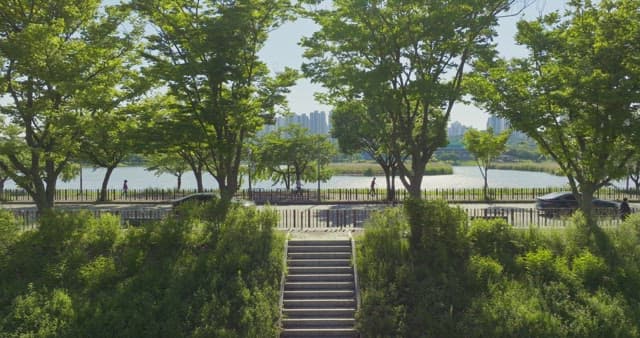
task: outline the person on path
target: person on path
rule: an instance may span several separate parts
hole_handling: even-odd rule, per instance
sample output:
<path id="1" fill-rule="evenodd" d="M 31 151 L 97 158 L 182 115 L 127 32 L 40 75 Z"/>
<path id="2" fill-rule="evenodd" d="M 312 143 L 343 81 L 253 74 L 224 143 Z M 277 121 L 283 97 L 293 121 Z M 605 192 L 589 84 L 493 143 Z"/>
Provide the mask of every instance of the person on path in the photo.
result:
<path id="1" fill-rule="evenodd" d="M 376 194 L 375 193 L 375 185 L 376 177 L 373 177 L 373 178 L 370 185 L 370 190 L 369 194 L 372 195 Z"/>
<path id="2" fill-rule="evenodd" d="M 128 181 L 126 180 L 125 179 L 123 184 L 122 191 L 122 195 L 123 197 L 127 197 L 128 195 Z"/>
<path id="3" fill-rule="evenodd" d="M 620 205 L 620 216 L 622 220 L 625 220 L 631 212 L 631 211 L 630 207 L 628 203 L 628 199 L 625 197 Z"/>

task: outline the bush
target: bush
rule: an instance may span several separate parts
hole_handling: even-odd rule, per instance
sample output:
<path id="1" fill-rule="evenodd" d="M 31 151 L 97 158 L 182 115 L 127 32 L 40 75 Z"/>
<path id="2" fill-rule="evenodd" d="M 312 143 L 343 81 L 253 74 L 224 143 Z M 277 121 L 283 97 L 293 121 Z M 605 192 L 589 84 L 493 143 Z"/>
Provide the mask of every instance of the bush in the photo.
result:
<path id="1" fill-rule="evenodd" d="M 514 281 L 506 281 L 498 285 L 493 286 L 486 297 L 479 297 L 474 300 L 466 317 L 469 329 L 467 333 L 469 337 L 563 337 L 568 335 L 561 319 L 547 308 L 543 298 L 538 290 L 529 286 L 525 283 Z"/>
<path id="2" fill-rule="evenodd" d="M 475 289 L 482 290 L 486 289 L 492 285 L 501 281 L 503 277 L 503 268 L 501 264 L 495 260 L 489 257 L 477 256 L 472 256 L 469 262 L 468 270 L 474 278 L 475 284 Z"/>
<path id="3" fill-rule="evenodd" d="M 409 201 L 405 204 L 404 213 L 385 212 L 367 224 L 359 259 L 363 296 L 358 322 L 364 335 L 376 337 L 640 337 L 640 217 L 631 217 L 618 228 L 607 230 L 590 228 L 579 212 L 573 219 L 574 225 L 566 229 L 540 230 L 536 229 L 514 230 L 502 220 L 477 220 L 466 230 L 466 217 L 460 215 L 460 209 L 451 208 L 442 202 Z M 610 252 L 602 254 L 607 247 Z"/>
<path id="4" fill-rule="evenodd" d="M 250 337 L 260 336 L 273 337 L 278 336 L 279 296 L 279 282 L 284 268 L 282 262 L 284 237 L 273 230 L 277 216 L 272 212 L 258 212 L 253 209 L 232 208 L 222 216 L 213 214 L 203 205 L 174 218 L 136 228 L 121 228 L 117 218 L 109 215 L 94 219 L 87 214 L 72 214 L 55 213 L 45 216 L 38 230 L 22 233 L 8 245 L 6 262 L 0 271 L 0 329 L 4 336 L 41 336 L 110 337 L 114 335 L 125 337 L 172 337 L 201 336 Z M 200 212 L 205 218 L 195 218 L 194 212 Z M 210 206 L 216 210 L 221 206 Z"/>
<path id="5" fill-rule="evenodd" d="M 362 300 L 362 305 L 357 314 L 359 332 L 368 337 L 384 337 L 401 336 L 406 315 L 406 306 L 401 304 L 404 296 L 401 292 L 406 288 L 406 277 L 408 250 L 408 224 L 399 209 L 389 209 L 383 212 L 374 214 L 368 221 L 366 225 L 367 230 L 362 240 L 357 242 L 358 254 L 357 254 Z"/>
<path id="6" fill-rule="evenodd" d="M 573 260 L 573 271 L 582 282 L 590 291 L 594 291 L 601 286 L 607 276 L 608 270 L 605 260 L 592 254 L 588 251 L 585 251 Z"/>
<path id="7" fill-rule="evenodd" d="M 468 234 L 472 252 L 477 255 L 491 257 L 504 266 L 507 271 L 514 272 L 516 268 L 515 258 L 523 252 L 523 245 L 520 240 L 522 236 L 518 236 L 512 227 L 504 219 L 494 219 L 490 220 L 480 219 L 476 219 L 472 223 Z"/>

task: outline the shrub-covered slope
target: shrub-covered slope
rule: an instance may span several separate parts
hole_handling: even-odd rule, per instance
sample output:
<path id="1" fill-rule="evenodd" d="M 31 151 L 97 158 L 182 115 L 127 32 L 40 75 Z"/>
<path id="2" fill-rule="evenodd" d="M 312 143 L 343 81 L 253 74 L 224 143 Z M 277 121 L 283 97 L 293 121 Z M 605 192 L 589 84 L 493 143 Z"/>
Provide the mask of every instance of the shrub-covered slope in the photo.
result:
<path id="1" fill-rule="evenodd" d="M 276 215 L 268 212 L 260 213 L 251 209 L 232 208 L 227 214 L 222 207 L 209 205 L 180 210 L 180 216 L 157 223 L 134 228 L 122 228 L 118 217 L 106 216 L 96 219 L 87 214 L 68 215 L 56 213 L 44 217 L 38 230 L 19 233 L 17 226 L 7 214 L 0 215 L 0 335 L 6 337 L 277 337 L 279 286 L 282 269 L 283 237 L 273 230 L 276 223 Z"/>
<path id="2" fill-rule="evenodd" d="M 476 220 L 469 226 L 462 210 L 448 207 L 444 202 L 409 201 L 403 211 L 389 211 L 372 219 L 359 246 L 359 273 L 362 291 L 362 307 L 358 314 L 358 324 L 362 333 L 369 337 L 640 337 L 640 217 L 632 217 L 618 228 L 604 231 L 596 235 L 591 234 L 580 215 L 575 216 L 572 228 L 551 230 L 515 230 L 503 220 Z"/>

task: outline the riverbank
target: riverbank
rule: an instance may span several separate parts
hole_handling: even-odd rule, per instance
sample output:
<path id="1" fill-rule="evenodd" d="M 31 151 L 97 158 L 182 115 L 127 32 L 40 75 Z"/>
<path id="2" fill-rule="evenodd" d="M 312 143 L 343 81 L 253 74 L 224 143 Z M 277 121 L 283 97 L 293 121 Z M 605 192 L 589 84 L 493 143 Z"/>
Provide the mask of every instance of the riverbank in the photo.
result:
<path id="1" fill-rule="evenodd" d="M 383 176 L 384 173 L 380 165 L 371 160 L 366 162 L 332 163 L 329 166 L 334 175 L 367 176 Z M 537 162 L 529 161 L 521 161 L 519 162 L 496 162 L 491 165 L 490 169 L 525 171 L 534 172 L 542 172 L 558 176 L 562 176 L 558 164 L 552 161 Z M 453 174 L 453 166 L 462 166 L 475 167 L 477 164 L 473 160 L 453 163 L 441 162 L 433 162 L 428 164 L 425 175 L 429 176 L 444 175 L 449 175 Z"/>
<path id="2" fill-rule="evenodd" d="M 337 163 L 330 163 L 329 168 L 333 173 L 334 175 L 365 176 L 384 176 L 384 172 L 379 164 L 373 161 L 368 161 L 366 162 L 351 162 L 347 163 L 343 162 Z M 427 165 L 425 176 L 445 175 L 449 175 L 453 174 L 453 167 L 451 164 L 442 162 L 434 162 Z"/>

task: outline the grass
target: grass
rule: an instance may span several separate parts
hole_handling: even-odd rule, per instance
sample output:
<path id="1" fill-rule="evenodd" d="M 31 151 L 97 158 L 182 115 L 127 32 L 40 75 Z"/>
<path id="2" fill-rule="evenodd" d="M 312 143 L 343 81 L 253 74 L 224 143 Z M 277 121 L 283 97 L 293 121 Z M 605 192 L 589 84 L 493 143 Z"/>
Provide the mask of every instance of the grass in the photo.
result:
<path id="1" fill-rule="evenodd" d="M 489 169 L 513 170 L 528 171 L 540 172 L 544 172 L 555 175 L 563 175 L 560 173 L 560 169 L 557 163 L 552 161 L 539 162 L 527 161 L 523 161 L 519 162 L 493 162 Z M 464 166 L 475 166 L 477 165 L 475 161 L 465 161 L 457 163 L 457 165 Z"/>
<path id="2" fill-rule="evenodd" d="M 329 167 L 333 172 L 334 175 L 372 176 L 377 175 L 375 176 L 385 175 L 380 165 L 372 161 L 367 162 L 339 163 L 331 163 Z M 440 162 L 427 164 L 427 169 L 424 175 L 448 175 L 453 173 L 453 169 L 451 164 Z"/>

